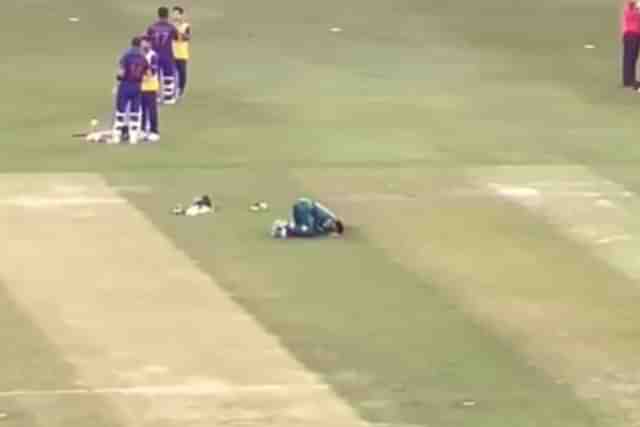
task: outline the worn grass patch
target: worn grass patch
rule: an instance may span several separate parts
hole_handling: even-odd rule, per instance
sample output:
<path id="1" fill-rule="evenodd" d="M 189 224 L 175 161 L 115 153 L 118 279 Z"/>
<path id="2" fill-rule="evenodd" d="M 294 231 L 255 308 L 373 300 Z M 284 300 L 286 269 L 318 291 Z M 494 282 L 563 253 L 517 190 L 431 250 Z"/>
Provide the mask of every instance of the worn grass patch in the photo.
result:
<path id="1" fill-rule="evenodd" d="M 77 387 L 78 375 L 71 363 L 65 360 L 65 354 L 57 348 L 34 321 L 17 303 L 6 286 L 0 282 L 0 324 L 4 325 L 0 330 L 0 342 L 4 343 L 0 348 L 0 391 L 20 389 L 54 389 L 68 387 Z M 35 398 L 19 396 L 4 396 L 0 395 L 0 413 L 6 414 L 0 421 L 3 427 L 45 426 L 84 427 L 88 425 L 103 427 L 116 427 L 122 425 L 112 406 L 100 396 L 82 396 L 71 400 L 56 395 L 46 395 Z"/>

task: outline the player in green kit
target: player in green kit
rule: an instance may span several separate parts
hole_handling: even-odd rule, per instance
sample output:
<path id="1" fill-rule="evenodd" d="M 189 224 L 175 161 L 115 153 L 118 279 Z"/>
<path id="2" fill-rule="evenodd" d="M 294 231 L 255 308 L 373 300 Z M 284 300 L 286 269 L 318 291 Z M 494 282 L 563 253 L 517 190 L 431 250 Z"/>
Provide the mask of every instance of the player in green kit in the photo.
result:
<path id="1" fill-rule="evenodd" d="M 292 216 L 290 221 L 276 220 L 272 227 L 272 236 L 275 238 L 286 238 L 295 237 L 306 238 L 333 235 L 342 235 L 344 232 L 344 226 L 341 220 L 329 209 L 320 203 L 316 201 L 306 198 L 300 198 L 294 204 L 292 210 Z"/>

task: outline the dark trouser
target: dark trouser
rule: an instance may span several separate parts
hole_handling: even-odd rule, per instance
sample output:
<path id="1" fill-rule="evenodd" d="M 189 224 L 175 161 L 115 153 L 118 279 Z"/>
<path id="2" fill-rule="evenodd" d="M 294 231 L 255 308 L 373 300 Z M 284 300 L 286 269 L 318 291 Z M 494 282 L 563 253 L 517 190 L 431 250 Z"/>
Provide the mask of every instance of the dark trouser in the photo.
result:
<path id="1" fill-rule="evenodd" d="M 149 132 L 159 134 L 158 122 L 157 91 L 142 91 L 142 131 Z"/>
<path id="2" fill-rule="evenodd" d="M 172 57 L 168 56 L 164 56 L 158 55 L 158 67 L 161 75 L 165 76 L 173 77 L 175 73 L 175 61 Z"/>
<path id="3" fill-rule="evenodd" d="M 628 33 L 623 36 L 623 86 L 628 87 L 638 87 L 638 82 L 636 78 L 636 66 L 640 49 L 640 34 L 632 34 Z"/>
<path id="4" fill-rule="evenodd" d="M 186 87 L 187 81 L 187 60 L 180 59 L 176 59 L 175 63 L 176 65 L 178 80 L 179 95 L 183 95 Z"/>
<path id="5" fill-rule="evenodd" d="M 126 82 L 121 82 L 118 87 L 116 98 L 116 112 L 119 113 L 124 114 L 128 111 L 135 114 L 140 108 L 140 103 L 141 87 L 140 83 Z"/>

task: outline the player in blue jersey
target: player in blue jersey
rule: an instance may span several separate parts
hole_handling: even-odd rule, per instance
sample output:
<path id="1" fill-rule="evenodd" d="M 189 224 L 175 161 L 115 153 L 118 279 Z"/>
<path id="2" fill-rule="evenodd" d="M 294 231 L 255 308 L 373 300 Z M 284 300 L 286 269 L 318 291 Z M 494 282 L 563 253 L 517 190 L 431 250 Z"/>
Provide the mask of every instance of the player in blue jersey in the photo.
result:
<path id="1" fill-rule="evenodd" d="M 126 127 L 129 131 L 129 142 L 134 144 L 137 143 L 140 136 L 141 122 L 141 87 L 143 79 L 149 68 L 148 63 L 141 49 L 141 40 L 138 36 L 131 40 L 131 46 L 123 55 L 120 60 L 117 78 L 119 82 L 116 95 L 115 115 L 113 129 L 113 142 L 120 143 Z"/>
<path id="2" fill-rule="evenodd" d="M 179 33 L 177 29 L 169 20 L 169 9 L 165 7 L 158 8 L 158 20 L 147 29 L 146 35 L 151 40 L 152 48 L 156 53 L 158 57 L 158 64 L 160 73 L 162 89 L 162 95 L 161 102 L 168 104 L 174 104 L 176 101 L 176 70 L 175 59 L 173 49 L 173 43 L 179 40 Z"/>

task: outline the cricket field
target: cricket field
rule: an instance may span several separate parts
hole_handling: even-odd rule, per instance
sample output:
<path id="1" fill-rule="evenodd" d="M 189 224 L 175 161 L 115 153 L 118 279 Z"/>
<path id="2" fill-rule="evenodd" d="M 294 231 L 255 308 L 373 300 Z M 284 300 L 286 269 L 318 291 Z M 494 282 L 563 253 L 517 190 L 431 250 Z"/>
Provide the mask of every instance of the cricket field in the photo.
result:
<path id="1" fill-rule="evenodd" d="M 203 427 L 207 426 L 342 427 L 640 427 L 640 249 L 640 95 L 619 88 L 618 5 L 598 0 L 489 0 L 478 3 L 425 0 L 270 1 L 242 0 L 182 1 L 194 27 L 188 93 L 180 104 L 161 108 L 161 143 L 133 146 L 86 144 L 69 136 L 86 129 L 92 118 L 109 118 L 117 59 L 132 38 L 152 23 L 158 3 L 148 0 L 10 0 L 3 2 L 5 48 L 0 70 L 4 79 L 0 119 L 0 427 Z M 291 202 L 302 195 L 317 198 L 343 216 L 348 227 L 345 238 L 278 242 L 267 234 L 272 220 L 287 217 Z M 221 210 L 197 218 L 173 217 L 171 207 L 209 193 Z M 269 212 L 249 212 L 250 203 L 267 200 Z"/>

